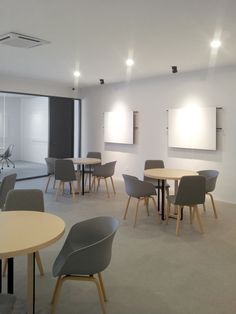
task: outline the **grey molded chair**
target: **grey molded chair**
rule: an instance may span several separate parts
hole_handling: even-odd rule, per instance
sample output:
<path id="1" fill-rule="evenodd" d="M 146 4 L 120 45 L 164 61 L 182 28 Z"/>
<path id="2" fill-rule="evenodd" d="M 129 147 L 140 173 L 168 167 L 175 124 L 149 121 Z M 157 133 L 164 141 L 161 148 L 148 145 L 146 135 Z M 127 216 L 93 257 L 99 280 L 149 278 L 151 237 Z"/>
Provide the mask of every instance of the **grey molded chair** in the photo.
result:
<path id="1" fill-rule="evenodd" d="M 7 165 L 8 168 L 9 166 L 9 161 L 13 166 L 14 169 L 15 167 L 15 165 L 13 161 L 9 159 L 12 155 L 13 147 L 14 149 L 14 144 L 9 145 L 8 147 L 3 154 L 0 155 L 0 159 L 1 157 L 0 161 L 2 166 L 1 169 L 3 169 L 3 165 L 5 161 Z"/>
<path id="2" fill-rule="evenodd" d="M 216 183 L 219 173 L 217 170 L 201 170 L 203 171 L 198 171 L 199 175 L 204 176 L 206 179 L 206 195 L 209 195 L 211 200 L 214 213 L 215 218 L 217 219 L 218 217 L 214 201 L 213 196 L 211 193 L 212 192 L 215 190 Z M 203 203 L 204 211 L 206 211 L 205 204 L 206 203 Z"/>
<path id="3" fill-rule="evenodd" d="M 87 173 L 89 176 L 89 187 L 91 187 L 91 176 L 93 172 L 95 167 L 99 165 L 101 165 L 101 163 L 98 163 L 98 164 L 91 166 L 93 165 L 87 166 L 86 165 L 84 172 L 86 175 L 86 179 L 85 183 L 87 180 Z M 101 152 L 88 152 L 86 157 L 89 158 L 94 158 L 102 160 L 101 159 Z"/>
<path id="4" fill-rule="evenodd" d="M 97 192 L 100 185 L 100 180 L 103 179 L 105 180 L 107 195 L 108 193 L 108 197 L 110 197 L 109 191 L 108 189 L 107 178 L 110 178 L 114 194 L 116 194 L 116 193 L 112 176 L 114 175 L 116 161 L 113 161 L 108 163 L 94 167 L 93 176 L 93 180 L 92 187 L 93 185 L 95 190 L 95 179 L 99 180 L 98 181 L 97 188 Z"/>
<path id="5" fill-rule="evenodd" d="M 53 157 L 47 157 L 49 158 L 45 158 L 46 163 L 47 167 L 48 179 L 45 190 L 45 194 L 47 191 L 50 180 L 55 174 L 55 161 L 58 159 Z M 54 179 L 54 183 L 53 187 L 55 188 L 55 177 Z"/>
<path id="6" fill-rule="evenodd" d="M 64 188 L 64 183 L 67 182 L 69 183 L 71 190 L 73 198 L 75 198 L 75 192 L 73 182 L 74 181 L 76 180 L 76 175 L 73 162 L 71 161 L 73 160 L 59 159 L 55 161 L 55 180 L 60 180 L 56 193 L 56 198 L 57 200 L 60 190 L 61 190 L 63 194 Z"/>
<path id="7" fill-rule="evenodd" d="M 158 168 L 164 168 L 164 161 L 162 160 L 147 160 L 145 161 L 144 170 Z M 146 181 L 152 183 L 157 189 L 161 189 L 161 187 L 158 181 L 159 180 L 154 179 L 144 176 L 144 181 Z M 167 198 L 169 195 L 169 191 L 170 185 L 166 182 L 165 181 L 165 186 Z"/>
<path id="8" fill-rule="evenodd" d="M 192 224 L 195 213 L 196 215 L 199 226 L 200 232 L 203 233 L 203 229 L 200 217 L 198 208 L 197 204 L 203 204 L 205 201 L 205 192 L 206 182 L 205 177 L 201 176 L 183 176 L 180 181 L 177 193 L 176 195 L 172 195 L 168 197 L 168 204 L 166 212 L 166 223 L 168 223 L 170 210 L 170 204 L 177 205 L 177 218 L 176 231 L 176 235 L 179 235 L 179 230 L 181 218 L 181 208 L 184 208 L 184 206 L 189 206 L 190 210 L 190 223 Z"/>
<path id="9" fill-rule="evenodd" d="M 138 200 L 136 207 L 136 211 L 134 221 L 134 227 L 136 226 L 138 214 L 139 204 L 141 200 L 145 200 L 144 201 L 147 211 L 148 216 L 149 214 L 149 207 L 148 209 L 149 199 L 151 198 L 154 204 L 155 208 L 157 208 L 157 205 L 153 195 L 156 195 L 156 191 L 154 185 L 151 183 L 139 180 L 137 177 L 132 176 L 124 174 L 123 175 L 123 176 L 125 184 L 125 190 L 129 197 L 127 203 L 123 219 L 126 219 L 127 213 L 131 198 L 137 198 Z M 158 213 L 158 218 L 160 222 L 160 219 L 159 215 Z"/>
<path id="10" fill-rule="evenodd" d="M 43 193 L 41 190 L 37 189 L 15 189 L 17 190 L 12 190 L 8 192 L 4 208 L 4 211 L 15 211 L 19 210 L 19 211 L 23 210 L 28 211 L 35 211 L 44 212 L 44 202 Z M 44 275 L 44 273 L 42 264 L 39 252 L 36 252 L 35 255 L 36 260 L 40 273 L 40 275 Z M 4 269 L 3 274 L 5 275 L 7 266 L 6 261 L 3 268 Z"/>
<path id="11" fill-rule="evenodd" d="M 101 307 L 104 314 L 106 313 L 104 301 L 106 301 L 106 296 L 101 274 L 104 269 L 107 268 L 110 262 L 112 253 L 112 243 L 119 224 L 118 220 L 112 217 L 98 217 L 80 222 L 76 224 L 72 227 L 62 248 L 53 265 L 53 276 L 58 277 L 51 303 L 53 304 L 52 313 L 54 313 L 56 304 L 58 303 L 59 295 L 62 285 L 67 280 L 72 280 L 91 281 L 96 284 L 99 296 Z M 98 274 L 98 281 L 93 275 Z"/>
<path id="12" fill-rule="evenodd" d="M 2 208 L 3 210 L 7 195 L 9 191 L 14 189 L 15 184 L 16 180 L 16 174 L 12 174 L 4 177 L 0 186 L 0 208 L 1 210 Z"/>

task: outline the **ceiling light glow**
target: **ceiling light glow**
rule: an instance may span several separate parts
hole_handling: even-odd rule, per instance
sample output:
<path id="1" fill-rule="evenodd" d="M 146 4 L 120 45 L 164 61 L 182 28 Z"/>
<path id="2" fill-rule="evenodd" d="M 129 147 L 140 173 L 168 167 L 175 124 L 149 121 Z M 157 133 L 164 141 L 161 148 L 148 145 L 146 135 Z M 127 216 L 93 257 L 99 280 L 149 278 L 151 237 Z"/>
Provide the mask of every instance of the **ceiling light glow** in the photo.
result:
<path id="1" fill-rule="evenodd" d="M 74 76 L 78 78 L 79 76 L 80 78 L 80 74 L 81 75 L 79 71 L 75 71 L 74 74 Z"/>
<path id="2" fill-rule="evenodd" d="M 134 60 L 132 59 L 127 59 L 126 61 L 126 65 L 130 67 L 134 65 Z"/>
<path id="3" fill-rule="evenodd" d="M 214 40 L 213 39 L 210 45 L 211 45 L 211 48 L 216 49 L 218 49 L 221 45 L 221 41 L 217 39 Z"/>

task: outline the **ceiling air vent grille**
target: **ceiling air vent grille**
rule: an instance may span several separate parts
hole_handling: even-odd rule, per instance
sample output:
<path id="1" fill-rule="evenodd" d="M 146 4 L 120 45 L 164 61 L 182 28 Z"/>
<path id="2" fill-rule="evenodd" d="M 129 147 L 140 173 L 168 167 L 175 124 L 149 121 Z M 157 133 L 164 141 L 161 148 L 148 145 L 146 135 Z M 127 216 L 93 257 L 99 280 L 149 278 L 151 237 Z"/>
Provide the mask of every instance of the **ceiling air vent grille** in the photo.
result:
<path id="1" fill-rule="evenodd" d="M 0 37 L 0 43 L 3 44 L 10 46 L 22 48 L 32 48 L 41 45 L 47 44 L 50 42 L 45 40 L 44 40 L 30 36 L 12 32 L 8 33 L 1 36 Z"/>

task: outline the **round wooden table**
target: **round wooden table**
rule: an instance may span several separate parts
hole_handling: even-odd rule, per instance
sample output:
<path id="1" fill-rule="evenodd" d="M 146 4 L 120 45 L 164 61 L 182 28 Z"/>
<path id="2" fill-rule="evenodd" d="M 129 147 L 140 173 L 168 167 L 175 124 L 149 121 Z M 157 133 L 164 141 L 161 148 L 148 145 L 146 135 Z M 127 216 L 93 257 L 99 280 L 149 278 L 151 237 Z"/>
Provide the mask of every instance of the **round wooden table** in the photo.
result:
<path id="1" fill-rule="evenodd" d="M 84 195 L 84 175 L 85 165 L 91 166 L 94 165 L 99 164 L 101 163 L 101 159 L 93 158 L 68 158 L 66 159 L 72 160 L 73 163 L 78 166 L 82 165 L 82 189 L 81 194 Z M 79 179 L 79 175 L 78 177 L 78 189 L 79 191 L 80 184 Z M 78 173 L 79 173 L 79 169 L 77 168 Z"/>
<path id="2" fill-rule="evenodd" d="M 45 212 L 25 211 L 4 211 L 0 213 L 0 260 L 4 258 L 8 258 L 8 289 L 10 285 L 12 291 L 7 291 L 13 294 L 13 258 L 22 255 L 27 255 L 27 273 L 28 281 L 27 285 L 28 297 L 28 314 L 34 313 L 35 309 L 35 252 L 47 247 L 55 242 L 64 234 L 65 224 L 62 219 L 54 215 Z"/>
<path id="3" fill-rule="evenodd" d="M 161 199 L 161 203 L 162 207 L 161 208 L 161 212 L 162 220 L 166 219 L 165 218 L 164 215 L 165 207 L 164 209 L 165 199 L 165 180 L 174 180 L 175 184 L 175 194 L 177 193 L 178 185 L 178 181 L 184 176 L 198 175 L 198 173 L 194 171 L 188 170 L 177 169 L 159 168 L 155 168 L 151 169 L 147 169 L 143 171 L 145 176 L 153 179 L 157 179 L 160 183 L 158 184 L 161 188 L 162 195 Z M 159 200 L 160 198 L 158 192 L 158 210 L 160 210 Z"/>

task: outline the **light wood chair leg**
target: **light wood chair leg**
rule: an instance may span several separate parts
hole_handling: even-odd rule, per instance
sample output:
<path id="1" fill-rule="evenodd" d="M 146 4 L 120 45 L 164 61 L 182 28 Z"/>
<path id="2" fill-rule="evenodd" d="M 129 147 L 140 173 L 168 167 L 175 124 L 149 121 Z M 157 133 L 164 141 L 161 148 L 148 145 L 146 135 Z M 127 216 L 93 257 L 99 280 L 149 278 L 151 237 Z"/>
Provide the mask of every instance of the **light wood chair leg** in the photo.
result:
<path id="1" fill-rule="evenodd" d="M 60 290 L 62 283 L 61 277 L 63 276 L 59 276 L 58 278 L 57 276 L 57 279 L 53 294 L 51 301 L 51 304 L 54 304 L 58 296 L 57 294 L 61 291 L 58 291 L 58 289 Z"/>
<path id="2" fill-rule="evenodd" d="M 179 233 L 179 230 L 181 218 L 181 208 L 179 205 L 177 211 L 178 209 L 177 217 L 176 230 L 176 234 L 178 237 Z"/>
<path id="3" fill-rule="evenodd" d="M 60 181 L 56 191 L 56 200 L 58 200 L 58 198 L 62 185 L 62 181 Z"/>
<path id="4" fill-rule="evenodd" d="M 7 276 L 6 275 L 8 264 L 7 259 L 3 259 L 3 277 Z"/>
<path id="5" fill-rule="evenodd" d="M 116 192 L 113 179 L 111 176 L 110 179 L 111 181 L 114 194 L 116 194 Z"/>
<path id="6" fill-rule="evenodd" d="M 98 292 L 100 303 L 103 314 L 106 314 L 106 311 L 104 302 L 104 298 L 101 287 L 98 280 L 97 279 L 93 277 L 93 281 L 96 285 Z"/>
<path id="7" fill-rule="evenodd" d="M 190 224 L 192 224 L 193 220 L 193 210 L 191 206 L 189 207 L 190 213 Z"/>
<path id="8" fill-rule="evenodd" d="M 139 198 L 137 203 L 135 216 L 134 223 L 133 227 L 135 227 L 137 222 L 138 212 L 140 199 Z"/>
<path id="9" fill-rule="evenodd" d="M 203 233 L 204 233 L 202 224 L 199 213 L 198 206 L 194 206 L 194 210 L 196 214 L 197 219 L 199 226 L 200 232 Z"/>
<path id="10" fill-rule="evenodd" d="M 45 190 L 45 194 L 47 192 L 49 183 L 52 176 L 53 175 L 49 175 L 46 186 Z"/>
<path id="11" fill-rule="evenodd" d="M 125 212 L 123 218 L 125 220 L 127 215 L 129 204 L 130 204 L 131 196 L 129 196 L 126 207 Z"/>
<path id="12" fill-rule="evenodd" d="M 43 268 L 41 258 L 38 251 L 36 252 L 35 253 L 35 257 L 38 267 L 41 277 L 42 276 L 44 275 L 44 271 Z"/>
<path id="13" fill-rule="evenodd" d="M 149 215 L 149 197 L 144 197 L 144 201 L 147 212 L 148 217 Z"/>
<path id="14" fill-rule="evenodd" d="M 167 225 L 169 221 L 170 209 L 171 205 L 169 201 L 167 203 L 166 212 L 166 216 L 165 214 L 166 218 L 166 223 Z"/>
<path id="15" fill-rule="evenodd" d="M 100 284 L 101 289 L 103 294 L 103 298 L 106 303 L 107 300 L 106 294 L 105 290 L 102 277 L 101 273 L 98 273 L 98 276 Z"/>
<path id="16" fill-rule="evenodd" d="M 102 179 L 98 178 L 96 179 L 98 180 L 96 192 L 98 192 L 98 190 L 100 186 L 100 180 Z"/>
<path id="17" fill-rule="evenodd" d="M 210 193 L 206 193 L 210 196 L 211 200 L 213 209 L 215 218 L 217 219 L 218 217 L 215 205 L 213 197 L 214 196 Z"/>
<path id="18" fill-rule="evenodd" d="M 75 199 L 75 191 L 73 181 L 71 181 L 70 184 L 72 194 L 72 198 Z"/>
<path id="19" fill-rule="evenodd" d="M 108 188 L 107 179 L 105 178 L 104 177 L 105 181 L 106 189 L 108 197 L 109 199 L 110 196 Z"/>

